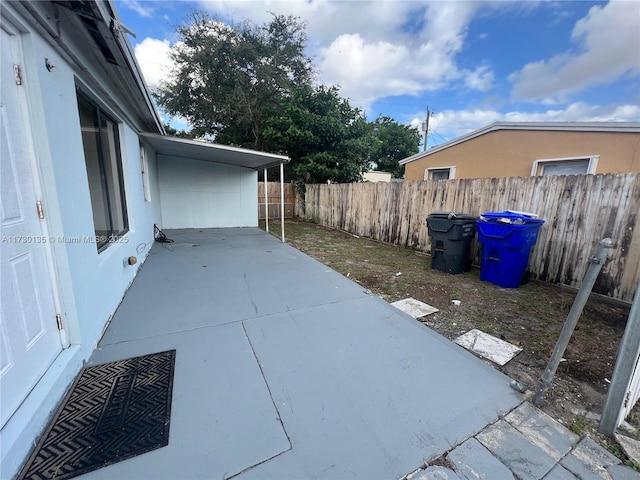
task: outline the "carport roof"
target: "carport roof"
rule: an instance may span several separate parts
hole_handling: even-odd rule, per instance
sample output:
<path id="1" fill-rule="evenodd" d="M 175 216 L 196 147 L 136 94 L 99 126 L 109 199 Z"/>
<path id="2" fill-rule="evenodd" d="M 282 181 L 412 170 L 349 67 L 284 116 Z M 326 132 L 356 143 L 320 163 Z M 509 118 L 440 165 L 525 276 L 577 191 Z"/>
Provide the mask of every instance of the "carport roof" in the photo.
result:
<path id="1" fill-rule="evenodd" d="M 150 133 L 141 133 L 141 137 L 156 150 L 157 154 L 198 160 L 231 165 L 254 169 L 261 169 L 275 166 L 283 163 L 287 163 L 291 160 L 286 156 L 206 142 Z"/>

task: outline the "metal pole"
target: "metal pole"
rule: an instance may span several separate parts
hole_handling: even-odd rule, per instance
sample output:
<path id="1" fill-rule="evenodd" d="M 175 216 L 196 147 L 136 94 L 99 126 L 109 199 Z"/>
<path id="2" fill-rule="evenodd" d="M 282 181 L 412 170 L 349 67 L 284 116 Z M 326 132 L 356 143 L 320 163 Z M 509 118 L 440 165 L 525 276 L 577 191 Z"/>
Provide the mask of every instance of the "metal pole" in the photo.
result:
<path id="1" fill-rule="evenodd" d="M 268 213 L 268 194 L 267 189 L 268 185 L 267 180 L 267 168 L 264 168 L 264 176 L 263 180 L 264 188 L 264 193 L 265 215 L 265 228 L 267 233 L 269 232 Z"/>
<path id="2" fill-rule="evenodd" d="M 634 298 L 623 337 L 620 344 L 609 390 L 599 426 L 599 432 L 612 437 L 619 424 L 620 414 L 627 401 L 627 394 L 640 354 L 640 284 L 639 282 Z"/>
<path id="3" fill-rule="evenodd" d="M 423 152 L 427 150 L 428 134 L 429 122 L 431 113 L 428 106 L 427 109 L 427 113 L 425 122 L 422 124 L 424 125 L 425 137 L 423 147 Z"/>
<path id="4" fill-rule="evenodd" d="M 280 180 L 281 214 L 281 237 L 282 243 L 285 243 L 284 216 L 285 214 L 284 201 L 284 168 L 283 163 L 280 163 Z"/>
<path id="5" fill-rule="evenodd" d="M 609 250 L 613 247 L 613 241 L 609 238 L 605 238 L 600 242 L 597 250 L 594 256 L 589 259 L 590 264 L 584 278 L 564 325 L 545 371 L 538 383 L 538 387 L 534 400 L 534 404 L 540 406 L 543 402 L 545 393 L 551 384 L 558 366 L 561 360 L 585 305 L 600 271 L 608 255 Z"/>

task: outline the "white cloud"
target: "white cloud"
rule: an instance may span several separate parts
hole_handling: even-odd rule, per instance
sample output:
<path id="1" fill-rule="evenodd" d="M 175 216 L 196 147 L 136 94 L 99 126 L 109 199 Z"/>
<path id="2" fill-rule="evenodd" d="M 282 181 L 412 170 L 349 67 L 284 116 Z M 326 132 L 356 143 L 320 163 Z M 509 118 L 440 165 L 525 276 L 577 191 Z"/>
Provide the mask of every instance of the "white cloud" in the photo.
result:
<path id="1" fill-rule="evenodd" d="M 368 110 L 375 100 L 396 95 L 418 95 L 456 87 L 483 92 L 491 90 L 501 79 L 495 78 L 498 67 L 484 59 L 463 68 L 458 65 L 457 56 L 468 46 L 467 29 L 475 15 L 493 15 L 488 9 L 518 8 L 536 9 L 538 3 L 484 2 L 476 1 L 454 2 L 302 0 L 267 0 L 253 1 L 217 0 L 199 2 L 216 18 L 238 22 L 249 19 L 258 24 L 268 22 L 272 13 L 298 16 L 307 22 L 308 54 L 314 57 L 321 82 L 341 86 L 341 95 L 350 99 L 350 104 Z M 626 74 L 640 72 L 638 49 L 640 42 L 640 3 L 614 1 L 606 5 L 593 7 L 585 17 L 576 23 L 571 34 L 575 47 L 551 58 L 526 65 L 510 76 L 513 86 L 512 97 L 535 99 L 547 109 L 534 113 L 515 111 L 500 113 L 508 99 L 501 95 L 488 96 L 474 101 L 476 109 L 444 111 L 433 115 L 431 126 L 445 138 L 450 139 L 497 121 L 582 121 L 639 119 L 640 113 L 635 105 L 595 107 L 583 102 L 576 102 L 562 109 L 552 108 L 558 101 L 590 86 L 608 83 Z M 169 41 L 147 38 L 134 49 L 148 85 L 155 88 L 170 69 Z M 423 111 L 410 122 L 418 127 L 424 119 Z M 494 33 L 479 33 L 480 38 Z"/>
<path id="2" fill-rule="evenodd" d="M 145 38 L 144 40 L 135 46 L 135 54 L 147 84 L 152 89 L 157 88 L 163 80 L 167 78 L 168 72 L 170 71 L 173 64 L 169 56 L 170 44 L 168 40 L 161 40 L 149 38 Z"/>
<path id="3" fill-rule="evenodd" d="M 640 105 L 627 104 L 623 105 L 615 105 L 595 106 L 582 102 L 575 102 L 562 109 L 551 109 L 544 111 L 532 112 L 512 111 L 504 113 L 491 109 L 457 110 L 447 110 L 433 114 L 430 119 L 430 129 L 429 145 L 439 144 L 484 127 L 494 122 L 569 122 L 573 121 L 586 122 L 627 121 L 640 118 Z M 418 128 L 424 119 L 424 114 L 420 113 L 412 117 L 409 123 Z"/>
<path id="4" fill-rule="evenodd" d="M 369 1 L 301 0 L 250 2 L 225 0 L 219 1 L 201 1 L 200 5 L 215 15 L 237 21 L 248 18 L 259 24 L 269 21 L 270 12 L 298 16 L 307 22 L 309 54 L 315 57 L 321 83 L 341 86 L 341 95 L 350 99 L 351 104 L 366 110 L 375 100 L 392 95 L 415 95 L 439 89 L 465 76 L 456 66 L 455 57 L 463 48 L 467 27 L 477 9 L 481 7 L 481 2 L 424 2 L 384 0 Z M 475 86 L 487 85 L 492 81 L 487 71 L 481 79 L 479 70 L 474 81 Z"/>
<path id="5" fill-rule="evenodd" d="M 120 4 L 124 7 L 134 11 L 144 18 L 152 18 L 154 9 L 148 5 L 152 5 L 152 2 L 146 1 L 144 7 L 141 2 L 137 0 L 121 0 Z"/>
<path id="6" fill-rule="evenodd" d="M 420 9 L 408 9 L 387 13 L 387 25 L 402 25 L 412 20 L 419 30 L 411 35 L 401 31 L 387 32 L 384 40 L 377 39 L 377 34 L 371 37 L 369 32 L 376 31 L 375 21 L 385 22 L 380 14 L 369 17 L 364 9 L 358 18 L 369 24 L 369 28 L 362 28 L 361 33 L 341 35 L 319 53 L 319 68 L 322 81 L 342 87 L 341 94 L 350 99 L 352 104 L 367 109 L 376 99 L 396 95 L 416 95 L 442 88 L 465 75 L 456 67 L 455 56 L 463 47 L 467 26 L 477 7 L 477 3 L 433 2 Z M 479 87 L 490 83 L 493 77 L 485 70 L 475 71 L 474 84 Z M 380 2 L 383 6 L 388 6 L 389 2 Z M 409 18 L 418 14 L 419 18 Z M 385 10 L 378 9 L 378 14 Z"/>
<path id="7" fill-rule="evenodd" d="M 607 84 L 617 80 L 626 74 L 640 74 L 640 3 L 632 1 L 612 1 L 604 6 L 595 6 L 590 9 L 588 15 L 577 22 L 570 37 L 578 46 L 580 53 L 569 51 L 557 55 L 548 60 L 542 60 L 525 65 L 523 69 L 510 75 L 509 79 L 513 84 L 512 96 L 519 99 L 532 100 L 542 100 L 548 104 L 566 100 L 571 95 L 592 86 Z"/>
<path id="8" fill-rule="evenodd" d="M 389 95 L 399 95 L 405 93 L 417 93 L 421 86 L 405 73 L 405 66 L 410 59 L 410 51 L 405 46 L 382 41 L 368 43 L 358 34 L 339 36 L 330 46 L 322 51 L 321 75 L 324 81 L 330 84 L 338 85 L 342 87 L 341 95 L 352 98 L 352 104 L 359 105 L 365 108 L 377 98 Z M 389 74 L 395 71 L 395 75 Z"/>
<path id="9" fill-rule="evenodd" d="M 342 34 L 366 32 L 367 38 L 381 39 L 398 30 L 408 14 L 422 8 L 414 2 L 393 0 L 356 1 L 332 0 L 272 0 L 250 1 L 224 0 L 200 0 L 200 6 L 215 15 L 238 22 L 248 18 L 259 25 L 270 20 L 271 13 L 297 16 L 309 23 L 307 30 L 310 41 L 310 45 L 313 50 L 320 46 L 326 45 Z"/>
<path id="10" fill-rule="evenodd" d="M 493 73 L 488 66 L 481 66 L 470 72 L 465 72 L 465 85 L 469 88 L 473 90 L 482 91 L 486 91 L 490 89 L 493 85 L 494 77 Z"/>

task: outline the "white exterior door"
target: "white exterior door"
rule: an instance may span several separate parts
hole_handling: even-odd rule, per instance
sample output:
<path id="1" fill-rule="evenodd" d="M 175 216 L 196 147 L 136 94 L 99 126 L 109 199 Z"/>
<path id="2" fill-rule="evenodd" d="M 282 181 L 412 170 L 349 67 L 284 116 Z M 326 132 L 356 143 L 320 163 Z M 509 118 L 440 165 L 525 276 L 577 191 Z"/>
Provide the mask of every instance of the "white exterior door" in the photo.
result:
<path id="1" fill-rule="evenodd" d="M 22 64 L 19 36 L 6 31 L 9 27 L 2 24 L 1 36 L 0 159 L 0 282 L 1 297 L 0 320 L 0 428 L 4 426 L 62 349 L 61 338 L 57 326 L 47 239 L 43 222 L 39 217 L 36 205 L 39 181 L 27 113 L 25 78 L 21 81 L 17 66 Z"/>

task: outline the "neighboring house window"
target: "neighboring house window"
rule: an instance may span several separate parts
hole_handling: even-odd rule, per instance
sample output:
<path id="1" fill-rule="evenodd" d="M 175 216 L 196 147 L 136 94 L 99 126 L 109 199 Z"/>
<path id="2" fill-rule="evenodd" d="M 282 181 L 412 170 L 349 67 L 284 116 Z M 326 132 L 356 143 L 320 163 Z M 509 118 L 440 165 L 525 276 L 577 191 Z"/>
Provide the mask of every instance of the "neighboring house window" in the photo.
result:
<path id="1" fill-rule="evenodd" d="M 78 91 L 77 97 L 85 159 L 92 207 L 96 240 L 98 251 L 102 251 L 114 240 L 128 231 L 128 223 L 121 156 L 118 128 L 118 124 L 96 104 Z"/>
<path id="2" fill-rule="evenodd" d="M 566 175 L 595 174 L 599 157 L 598 155 L 583 157 L 575 157 L 548 159 L 542 159 L 534 161 L 531 174 L 533 176 Z"/>
<path id="3" fill-rule="evenodd" d="M 441 180 L 454 179 L 456 167 L 454 166 L 448 166 L 450 167 L 427 168 L 424 174 L 424 180 Z"/>

